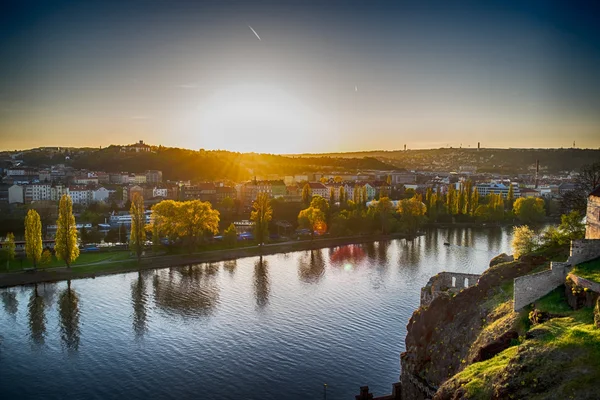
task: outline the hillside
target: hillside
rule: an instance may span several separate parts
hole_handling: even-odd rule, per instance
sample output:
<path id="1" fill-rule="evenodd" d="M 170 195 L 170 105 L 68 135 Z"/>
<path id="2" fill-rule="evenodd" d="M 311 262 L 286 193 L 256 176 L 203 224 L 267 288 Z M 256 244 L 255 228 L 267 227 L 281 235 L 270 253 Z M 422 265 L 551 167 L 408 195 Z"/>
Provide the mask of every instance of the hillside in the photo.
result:
<path id="1" fill-rule="evenodd" d="M 531 172 L 535 165 L 536 159 L 540 161 L 541 172 L 556 173 L 563 171 L 579 170 L 583 165 L 600 161 L 600 150 L 596 149 L 499 149 L 483 148 L 479 150 L 472 148 L 441 148 L 439 149 L 414 150 L 402 151 L 378 151 L 343 153 L 333 153 L 323 154 L 323 156 L 338 157 L 372 157 L 397 167 L 422 170 L 437 170 L 458 171 L 461 166 L 475 166 L 479 172 L 490 172 L 512 174 Z M 313 157 L 307 154 L 301 157 Z"/>
<path id="2" fill-rule="evenodd" d="M 402 382 L 403 398 L 419 399 L 426 398 L 410 380 L 422 382 L 435 394 L 433 398 L 437 400 L 464 399 L 597 399 L 597 385 L 600 375 L 600 329 L 595 327 L 592 308 L 586 307 L 573 311 L 568 304 L 577 293 L 563 286 L 536 302 L 535 306 L 527 308 L 520 312 L 513 312 L 512 295 L 512 282 L 514 277 L 545 269 L 549 261 L 545 256 L 527 256 L 520 260 L 492 265 L 481 277 L 477 285 L 463 290 L 454 296 L 449 295 L 437 297 L 428 307 L 418 309 L 409 321 L 406 342 L 406 352 L 402 354 Z"/>
<path id="3" fill-rule="evenodd" d="M 103 149 L 69 149 L 67 153 L 58 154 L 42 151 L 32 151 L 24 153 L 22 157 L 26 164 L 33 166 L 45 166 L 60 163 L 65 163 L 79 169 L 97 170 L 109 172 L 141 172 L 151 169 L 163 170 L 163 178 L 169 180 L 225 180 L 238 181 L 271 174 L 297 174 L 321 171 L 356 171 L 373 169 L 380 170 L 392 170 L 398 168 L 371 157 L 353 158 L 325 157 L 293 157 L 267 154 L 247 153 L 238 153 L 226 151 L 197 151 L 177 148 L 153 147 L 152 152 L 122 152 L 120 146 L 111 146 Z M 69 159 L 65 160 L 67 154 Z"/>

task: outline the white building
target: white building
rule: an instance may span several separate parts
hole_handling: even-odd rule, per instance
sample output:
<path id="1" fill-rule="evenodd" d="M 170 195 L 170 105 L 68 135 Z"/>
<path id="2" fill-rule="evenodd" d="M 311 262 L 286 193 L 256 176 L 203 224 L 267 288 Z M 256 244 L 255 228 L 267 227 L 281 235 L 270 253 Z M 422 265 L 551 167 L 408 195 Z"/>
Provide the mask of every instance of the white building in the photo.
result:
<path id="1" fill-rule="evenodd" d="M 162 197 L 167 198 L 168 196 L 168 189 L 166 188 L 156 188 L 156 186 L 153 190 L 153 197 Z"/>
<path id="2" fill-rule="evenodd" d="M 8 200 L 9 204 L 19 203 L 22 204 L 24 203 L 24 193 L 23 186 L 15 185 L 13 185 L 8 188 Z"/>
<path id="3" fill-rule="evenodd" d="M 75 204 L 88 205 L 92 200 L 92 191 L 86 188 L 82 187 L 69 187 L 68 191 L 74 205 Z"/>
<path id="4" fill-rule="evenodd" d="M 318 195 L 324 198 L 328 199 L 329 197 L 329 188 L 327 187 L 323 184 L 319 182 L 309 182 L 309 184 L 311 191 L 312 196 Z"/>
<path id="5" fill-rule="evenodd" d="M 107 202 L 110 194 L 109 190 L 103 187 L 101 187 L 91 192 L 93 193 L 92 194 L 92 201 L 97 202 Z"/>
<path id="6" fill-rule="evenodd" d="M 477 189 L 480 196 L 486 196 L 492 193 L 497 194 L 501 194 L 505 198 L 507 197 L 511 184 L 513 187 L 513 192 L 514 198 L 520 197 L 520 191 L 519 186 L 515 183 L 511 183 L 507 185 L 500 183 L 493 182 L 489 183 L 480 183 L 475 185 Z"/>
<path id="7" fill-rule="evenodd" d="M 34 184 L 25 186 L 24 193 L 24 197 L 27 202 L 38 201 L 51 200 L 51 188 L 52 188 L 50 184 Z"/>

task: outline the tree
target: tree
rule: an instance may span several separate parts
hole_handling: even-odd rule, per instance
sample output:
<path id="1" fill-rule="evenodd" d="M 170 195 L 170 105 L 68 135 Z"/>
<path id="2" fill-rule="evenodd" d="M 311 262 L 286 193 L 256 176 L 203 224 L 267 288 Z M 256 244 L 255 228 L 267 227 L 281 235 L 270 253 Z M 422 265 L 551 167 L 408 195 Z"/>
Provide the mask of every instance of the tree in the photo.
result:
<path id="1" fill-rule="evenodd" d="M 64 260 L 69 269 L 71 264 L 79 257 L 79 249 L 77 244 L 78 238 L 78 234 L 73 213 L 73 204 L 70 196 L 63 194 L 59 203 L 55 248 L 55 252 L 57 259 Z"/>
<path id="2" fill-rule="evenodd" d="M 315 231 L 321 232 L 325 231 L 324 227 L 325 223 L 325 215 L 323 211 L 317 208 L 311 206 L 301 211 L 298 216 L 298 220 L 300 227 L 307 228 L 311 230 L 311 240 L 313 240 Z"/>
<path id="3" fill-rule="evenodd" d="M 16 251 L 16 249 L 14 235 L 12 232 L 9 232 L 6 237 L 6 239 L 3 244 L 3 248 L 7 263 L 7 270 L 9 269 L 9 265 L 10 261 L 15 259 Z"/>
<path id="4" fill-rule="evenodd" d="M 160 235 L 159 226 L 158 224 L 151 224 L 149 228 L 151 230 L 152 236 L 152 250 L 155 254 L 159 252 L 161 247 L 161 239 Z"/>
<path id="5" fill-rule="evenodd" d="M 228 245 L 232 246 L 236 244 L 237 240 L 237 232 L 235 227 L 233 223 L 231 223 L 228 228 L 224 230 L 223 235 L 223 241 Z"/>
<path id="6" fill-rule="evenodd" d="M 329 208 L 332 209 L 335 207 L 335 188 L 332 186 L 329 191 Z"/>
<path id="7" fill-rule="evenodd" d="M 43 248 L 42 239 L 42 228 L 40 216 L 34 209 L 29 210 L 25 219 L 25 248 L 28 259 L 32 261 L 33 265 L 35 269 L 41 257 Z"/>
<path id="8" fill-rule="evenodd" d="M 45 248 L 41 255 L 40 262 L 41 265 L 49 265 L 52 260 L 52 255 L 51 251 L 47 248 Z"/>
<path id="9" fill-rule="evenodd" d="M 575 189 L 571 191 L 564 193 L 561 200 L 561 206 L 563 213 L 566 213 L 573 210 L 579 211 L 580 215 L 585 215 L 587 206 L 587 197 L 594 189 L 600 185 L 600 162 L 595 162 L 594 164 L 582 166 L 579 175 L 575 180 Z"/>
<path id="10" fill-rule="evenodd" d="M 407 233 L 411 237 L 415 236 L 418 230 L 424 221 L 426 212 L 426 206 L 415 197 L 408 199 L 404 199 L 398 203 L 398 210 L 401 217 L 401 223 L 403 228 Z"/>
<path id="11" fill-rule="evenodd" d="M 253 204 L 253 210 L 251 213 L 251 219 L 254 223 L 255 238 L 260 246 L 262 244 L 268 240 L 269 232 L 269 223 L 272 218 L 272 210 L 269 197 L 267 193 L 259 193 L 259 194 Z"/>
<path id="12" fill-rule="evenodd" d="M 470 207 L 471 208 L 470 215 L 475 215 L 477 209 L 479 205 L 479 193 L 477 187 L 475 187 L 472 192 L 471 194 Z"/>
<path id="13" fill-rule="evenodd" d="M 568 241 L 572 240 L 583 239 L 585 236 L 585 225 L 582 220 L 582 216 L 580 215 L 578 211 L 575 210 L 561 216 L 561 223 L 558 228 Z"/>
<path id="14" fill-rule="evenodd" d="M 346 204 L 347 200 L 345 188 L 344 186 L 340 186 L 339 189 L 339 194 L 338 198 L 339 200 L 340 208 L 342 208 L 346 207 Z"/>
<path id="15" fill-rule="evenodd" d="M 512 240 L 513 255 L 515 259 L 519 258 L 522 255 L 530 253 L 536 249 L 537 243 L 537 237 L 534 231 L 530 229 L 526 224 L 522 226 L 514 227 L 513 230 L 513 242 Z"/>
<path id="16" fill-rule="evenodd" d="M 130 211 L 131 219 L 131 227 L 129 245 L 129 247 L 136 255 L 139 264 L 146 240 L 145 214 L 143 197 L 138 193 L 134 193 L 133 199 L 132 199 Z"/>
<path id="17" fill-rule="evenodd" d="M 302 190 L 302 201 L 305 206 L 309 206 L 308 205 L 310 202 L 312 196 L 312 192 L 309 183 L 307 182 L 304 186 Z"/>
<path id="18" fill-rule="evenodd" d="M 448 191 L 446 197 L 446 204 L 448 212 L 451 216 L 456 214 L 455 209 L 455 190 L 454 185 L 450 184 L 448 187 Z"/>
<path id="19" fill-rule="evenodd" d="M 544 201 L 540 198 L 518 198 L 514 203 L 513 211 L 520 221 L 524 223 L 538 223 L 543 221 L 545 214 Z"/>
<path id="20" fill-rule="evenodd" d="M 379 214 L 381 225 L 381 233 L 385 235 L 389 233 L 389 226 L 390 218 L 393 212 L 394 206 L 391 200 L 387 197 L 382 197 L 380 199 L 375 207 L 375 211 Z"/>
<path id="21" fill-rule="evenodd" d="M 507 196 L 507 198 L 508 208 L 511 209 L 513 208 L 514 198 L 514 191 L 513 186 L 511 183 L 509 186 L 509 190 Z"/>

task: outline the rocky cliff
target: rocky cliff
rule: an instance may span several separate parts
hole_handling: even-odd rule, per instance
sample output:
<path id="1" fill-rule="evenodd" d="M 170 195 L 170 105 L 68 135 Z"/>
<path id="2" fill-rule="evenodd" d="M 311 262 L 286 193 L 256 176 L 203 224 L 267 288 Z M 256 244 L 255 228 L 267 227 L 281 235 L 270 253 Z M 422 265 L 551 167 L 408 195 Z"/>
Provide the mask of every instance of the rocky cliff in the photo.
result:
<path id="1" fill-rule="evenodd" d="M 542 256 L 526 256 L 517 261 L 506 262 L 503 257 L 492 260 L 490 267 L 480 278 L 477 285 L 465 289 L 456 294 L 439 295 L 426 307 L 422 307 L 414 312 L 407 327 L 406 350 L 401 356 L 402 372 L 402 399 L 448 399 L 479 398 L 483 399 L 528 398 L 552 399 L 557 390 L 567 396 L 562 398 L 593 398 L 594 385 L 582 383 L 583 365 L 600 382 L 599 362 L 586 362 L 585 346 L 578 346 L 575 339 L 566 340 L 564 347 L 550 345 L 558 332 L 570 338 L 573 333 L 572 328 L 593 318 L 591 312 L 583 310 L 578 314 L 569 311 L 566 301 L 556 298 L 541 302 L 551 311 L 563 311 L 557 314 L 546 313 L 551 319 L 533 326 L 529 318 L 530 308 L 518 313 L 513 311 L 512 302 L 513 278 L 546 268 L 550 261 Z M 600 333 L 592 331 L 591 347 L 600 353 Z M 557 373 L 563 368 L 570 368 L 570 372 L 563 372 L 561 380 L 547 373 Z M 546 360 L 545 368 L 540 368 L 540 360 Z M 570 387 L 569 382 L 581 383 Z M 561 357 L 569 357 L 561 362 Z"/>

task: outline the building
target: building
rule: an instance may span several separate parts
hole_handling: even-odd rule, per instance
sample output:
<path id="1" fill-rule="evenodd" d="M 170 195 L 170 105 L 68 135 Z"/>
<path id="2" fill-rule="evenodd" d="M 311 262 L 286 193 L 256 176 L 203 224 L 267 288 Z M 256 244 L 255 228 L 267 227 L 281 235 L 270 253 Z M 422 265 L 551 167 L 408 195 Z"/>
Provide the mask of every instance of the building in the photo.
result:
<path id="1" fill-rule="evenodd" d="M 216 200 L 216 188 L 214 183 L 209 182 L 205 182 L 190 186 L 185 186 L 181 188 L 181 200 L 187 201 L 188 200 L 192 200 L 209 201 L 214 203 Z"/>
<path id="2" fill-rule="evenodd" d="M 574 183 L 568 182 L 562 182 L 558 187 L 558 191 L 561 196 L 568 192 L 572 191 L 576 189 L 576 185 Z"/>
<path id="3" fill-rule="evenodd" d="M 131 201 L 133 201 L 133 197 L 137 194 L 141 196 L 145 195 L 144 194 L 144 189 L 136 184 L 128 189 L 128 199 Z"/>
<path id="4" fill-rule="evenodd" d="M 76 185 L 98 185 L 99 181 L 97 177 L 92 177 L 85 175 L 87 176 L 79 176 L 74 178 L 73 183 Z"/>
<path id="5" fill-rule="evenodd" d="M 16 204 L 14 203 L 23 204 L 24 202 L 24 193 L 23 186 L 15 185 L 13 185 L 8 188 L 8 203 L 11 204 Z"/>
<path id="6" fill-rule="evenodd" d="M 92 191 L 92 201 L 97 202 L 108 202 L 108 201 L 111 191 L 103 187 L 101 187 L 97 189 Z"/>
<path id="7" fill-rule="evenodd" d="M 143 140 L 139 140 L 139 142 L 128 146 L 121 147 L 121 151 L 124 152 L 150 152 L 152 148 L 148 145 L 144 144 Z"/>
<path id="8" fill-rule="evenodd" d="M 586 230 L 585 239 L 600 239 L 600 186 L 590 193 L 588 197 L 586 217 Z"/>
<path id="9" fill-rule="evenodd" d="M 146 174 L 144 173 L 134 173 L 129 175 L 128 179 L 128 183 L 130 184 L 139 185 L 145 184 L 147 181 Z"/>
<path id="10" fill-rule="evenodd" d="M 128 184 L 129 182 L 129 174 L 126 172 L 122 172 L 118 173 L 113 173 L 109 174 L 109 181 L 110 183 L 119 184 Z"/>
<path id="11" fill-rule="evenodd" d="M 520 197 L 526 197 L 524 198 L 533 197 L 541 197 L 541 193 L 539 190 L 528 188 L 520 188 Z"/>
<path id="12" fill-rule="evenodd" d="M 511 183 L 508 185 L 500 183 L 493 182 L 489 183 L 479 183 L 475 185 L 477 189 L 480 196 L 486 196 L 493 193 L 496 194 L 501 194 L 505 198 L 507 198 L 510 187 L 509 185 L 513 185 L 513 192 L 514 198 L 520 197 L 520 189 L 517 184 Z"/>
<path id="13" fill-rule="evenodd" d="M 26 203 L 31 203 L 29 202 L 36 201 L 51 200 L 52 196 L 52 186 L 49 184 L 31 184 L 33 185 L 28 185 L 24 187 L 24 199 Z"/>
<path id="14" fill-rule="evenodd" d="M 318 195 L 327 199 L 329 198 L 329 188 L 327 187 L 323 184 L 319 182 L 308 182 L 308 184 L 310 188 L 312 196 L 314 196 Z"/>
<path id="15" fill-rule="evenodd" d="M 83 186 L 70 186 L 68 189 L 68 193 L 72 200 L 73 204 L 77 204 L 87 206 L 92 202 L 93 198 L 93 194 L 92 190 L 90 190 Z"/>
<path id="16" fill-rule="evenodd" d="M 234 187 L 226 186 L 217 186 L 216 189 L 216 199 L 217 203 L 221 203 L 224 199 L 229 197 L 233 200 L 235 200 L 237 196 L 237 192 Z"/>
<path id="17" fill-rule="evenodd" d="M 152 189 L 152 197 L 160 197 L 167 198 L 168 196 L 168 189 L 166 188 L 160 188 L 156 187 Z"/>
<path id="18" fill-rule="evenodd" d="M 145 172 L 146 178 L 146 183 L 153 184 L 162 183 L 162 171 L 156 170 L 148 170 Z"/>

